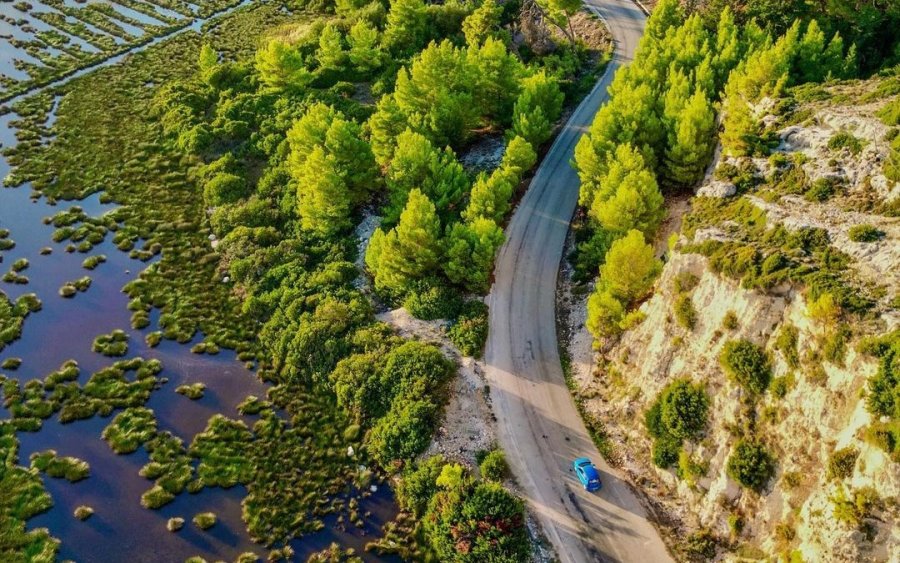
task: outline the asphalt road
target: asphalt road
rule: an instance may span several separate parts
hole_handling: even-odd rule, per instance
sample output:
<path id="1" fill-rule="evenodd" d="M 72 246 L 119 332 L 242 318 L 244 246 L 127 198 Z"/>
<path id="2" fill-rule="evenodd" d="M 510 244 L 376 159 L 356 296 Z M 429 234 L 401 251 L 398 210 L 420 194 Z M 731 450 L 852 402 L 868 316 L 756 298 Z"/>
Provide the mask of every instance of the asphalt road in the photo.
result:
<path id="1" fill-rule="evenodd" d="M 586 4 L 597 9 L 608 23 L 616 41 L 616 55 L 604 75 L 587 98 L 580 104 L 544 159 L 508 226 L 506 242 L 499 253 L 495 270 L 495 282 L 490 295 L 490 330 L 485 354 L 486 374 L 490 385 L 493 409 L 498 421 L 498 437 L 511 468 L 529 503 L 562 562 L 614 561 L 652 563 L 672 560 L 662 541 L 630 486 L 602 460 L 588 433 L 565 384 L 558 351 L 555 310 L 557 277 L 565 239 L 577 203 L 579 180 L 570 163 L 576 143 L 607 96 L 606 90 L 617 68 L 631 60 L 645 25 L 645 16 L 631 0 L 588 0 Z M 604 488 L 596 494 L 584 491 L 571 470 L 571 461 L 580 456 L 590 457 L 599 467 Z"/>

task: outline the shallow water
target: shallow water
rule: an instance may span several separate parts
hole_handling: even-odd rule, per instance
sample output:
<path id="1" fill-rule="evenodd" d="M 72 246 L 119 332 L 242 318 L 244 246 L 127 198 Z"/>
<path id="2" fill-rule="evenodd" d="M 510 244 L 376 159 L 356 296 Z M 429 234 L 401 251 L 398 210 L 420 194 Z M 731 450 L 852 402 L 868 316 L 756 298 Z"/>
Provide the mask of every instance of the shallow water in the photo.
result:
<path id="1" fill-rule="evenodd" d="M 21 338 L 0 351 L 0 358 L 21 357 L 24 364 L 10 375 L 25 381 L 46 376 L 67 360 L 76 359 L 81 369 L 80 383 L 84 383 L 91 373 L 115 361 L 90 351 L 94 337 L 120 327 L 129 333 L 129 357 L 159 358 L 168 382 L 152 394 L 147 406 L 155 411 L 160 429 L 171 431 L 189 444 L 193 436 L 204 429 L 210 416 L 220 413 L 252 423 L 255 417 L 240 417 L 235 407 L 250 394 L 265 397 L 266 387 L 227 350 L 215 356 L 191 354 L 190 345 L 166 341 L 151 350 L 143 337 L 157 327 L 158 311 L 151 315 L 151 326 L 142 330 L 131 329 L 127 297 L 120 288 L 148 265 L 115 248 L 111 234 L 88 254 L 64 252 L 68 242 L 52 242 L 53 225 L 45 225 L 42 219 L 77 205 L 94 217 L 116 208 L 100 202 L 99 193 L 78 202 L 60 202 L 54 206 L 42 199 L 33 201 L 28 185 L 13 189 L 0 188 L 0 228 L 9 228 L 16 247 L 1 253 L 3 272 L 18 258 L 27 258 L 31 265 L 21 273 L 29 277 L 29 284 L 19 285 L 0 282 L 0 288 L 12 298 L 33 291 L 43 301 L 43 310 L 31 314 L 25 321 Z M 92 475 L 78 484 L 47 477 L 43 480 L 55 503 L 52 509 L 28 521 L 29 529 L 45 527 L 62 542 L 59 558 L 81 561 L 179 561 L 195 554 L 211 560 L 232 560 L 245 550 L 264 555 L 268 550 L 251 542 L 241 518 L 242 487 L 205 489 L 196 495 L 184 493 L 160 510 L 143 509 L 139 496 L 153 484 L 137 473 L 149 458 L 144 450 L 125 456 L 115 454 L 99 436 L 112 417 L 61 424 L 54 417 L 46 421 L 41 432 L 20 434 L 20 464 L 27 465 L 30 454 L 50 448 L 89 462 Z M 362 551 L 366 542 L 374 540 L 383 524 L 394 517 L 397 510 L 389 487 L 384 487 L 361 503 L 360 509 L 371 512 L 364 530 L 341 530 L 331 515 L 323 531 L 292 542 L 298 561 L 334 542 L 353 548 L 368 560 L 381 560 Z M 60 285 L 86 275 L 92 278 L 92 287 L 68 300 L 57 295 Z M 174 392 L 178 384 L 203 382 L 207 387 L 203 397 L 195 402 Z M 219 522 L 209 531 L 200 531 L 189 521 L 196 513 L 214 511 Z M 10 123 L 17 116 L 0 116 L 0 141 L 5 147 L 16 143 Z M 80 265 L 87 256 L 105 254 L 108 260 L 90 272 Z M 96 513 L 83 523 L 72 516 L 76 506 L 90 505 Z M 179 533 L 166 531 L 167 518 L 181 516 L 187 521 Z M 8 164 L 0 157 L 0 178 L 9 172 Z M 54 249 L 50 255 L 40 255 L 43 246 Z M 9 415 L 0 407 L 0 418 Z"/>

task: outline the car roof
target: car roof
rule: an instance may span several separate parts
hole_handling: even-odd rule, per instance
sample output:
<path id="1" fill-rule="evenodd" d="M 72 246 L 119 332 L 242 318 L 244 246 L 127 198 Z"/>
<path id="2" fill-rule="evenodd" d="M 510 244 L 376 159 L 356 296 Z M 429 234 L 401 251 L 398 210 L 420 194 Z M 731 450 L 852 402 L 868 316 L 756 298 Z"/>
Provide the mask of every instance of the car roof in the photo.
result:
<path id="1" fill-rule="evenodd" d="M 586 476 L 590 479 L 599 479 L 599 475 L 595 468 L 592 466 L 588 466 L 584 468 L 584 472 Z"/>

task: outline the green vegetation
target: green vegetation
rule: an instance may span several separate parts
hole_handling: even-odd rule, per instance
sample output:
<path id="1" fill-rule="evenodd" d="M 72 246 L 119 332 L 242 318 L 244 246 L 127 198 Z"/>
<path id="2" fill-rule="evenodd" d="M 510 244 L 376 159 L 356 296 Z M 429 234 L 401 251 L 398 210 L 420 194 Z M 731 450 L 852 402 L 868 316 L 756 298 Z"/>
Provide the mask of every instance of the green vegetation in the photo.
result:
<path id="1" fill-rule="evenodd" d="M 495 481 L 499 482 L 509 476 L 509 469 L 503 451 L 499 449 L 493 449 L 486 453 L 479 463 L 479 470 L 483 479 L 490 481 Z"/>
<path id="2" fill-rule="evenodd" d="M 861 344 L 862 351 L 877 358 L 879 362 L 878 372 L 868 380 L 867 408 L 871 414 L 879 418 L 866 429 L 866 438 L 886 451 L 893 461 L 900 462 L 900 401 L 897 394 L 900 389 L 900 333 L 896 331 L 880 337 L 865 339 Z"/>
<path id="3" fill-rule="evenodd" d="M 848 232 L 850 240 L 856 242 L 874 242 L 881 239 L 885 236 L 884 232 L 869 224 L 859 224 L 851 227 Z"/>
<path id="4" fill-rule="evenodd" d="M 722 367 L 730 379 L 752 394 L 761 394 L 765 392 L 771 379 L 771 370 L 769 357 L 763 349 L 748 340 L 743 339 L 726 342 L 719 359 Z"/>
<path id="5" fill-rule="evenodd" d="M 90 468 L 88 463 L 80 459 L 68 456 L 58 456 L 57 452 L 53 450 L 47 450 L 42 452 L 37 452 L 31 455 L 30 459 L 31 463 L 31 467 L 52 477 L 57 478 L 63 478 L 71 482 L 76 482 L 84 479 L 88 477 L 90 473 Z"/>
<path id="6" fill-rule="evenodd" d="M 87 520 L 89 518 L 94 514 L 94 510 L 89 506 L 81 505 L 75 508 L 74 514 L 75 518 L 81 521 Z"/>
<path id="7" fill-rule="evenodd" d="M 845 479 L 851 477 L 860 451 L 851 446 L 833 451 L 829 458 L 827 472 L 828 477 L 832 479 Z"/>
<path id="8" fill-rule="evenodd" d="M 120 357 L 126 355 L 128 348 L 128 335 L 123 331 L 119 329 L 115 329 L 110 333 L 106 335 L 100 335 L 95 338 L 92 347 L 93 351 L 111 357 Z"/>
<path id="9" fill-rule="evenodd" d="M 695 440 L 701 436 L 707 423 L 709 404 L 709 398 L 702 384 L 693 384 L 689 379 L 678 379 L 665 386 L 645 414 L 645 424 L 650 435 L 654 440 L 652 451 L 652 457 L 655 465 L 664 469 L 679 461 L 679 454 L 683 440 Z"/>
<path id="10" fill-rule="evenodd" d="M 183 527 L 185 522 L 183 518 L 179 517 L 174 517 L 168 519 L 166 524 L 167 530 L 171 532 L 175 532 L 179 531 Z"/>
<path id="11" fill-rule="evenodd" d="M 488 333 L 488 308 L 482 301 L 470 301 L 463 305 L 459 314 L 448 330 L 448 335 L 463 355 L 478 357 L 482 354 Z"/>
<path id="12" fill-rule="evenodd" d="M 692 330 L 696 326 L 697 313 L 690 295 L 682 294 L 676 299 L 675 306 L 675 310 L 676 320 L 680 326 L 688 330 Z"/>
<path id="13" fill-rule="evenodd" d="M 32 293 L 21 296 L 14 302 L 7 297 L 6 293 L 0 290 L 0 352 L 6 347 L 6 345 L 18 339 L 21 335 L 22 326 L 26 317 L 31 313 L 40 310 L 42 306 L 41 302 L 36 295 Z"/>
<path id="14" fill-rule="evenodd" d="M 111 448 L 118 454 L 125 454 L 133 452 L 156 434 L 156 420 L 152 411 L 144 407 L 131 407 L 118 414 L 104 430 L 102 434 L 103 439 L 109 442 Z"/>
<path id="15" fill-rule="evenodd" d="M 763 444 L 753 440 L 741 439 L 736 444 L 733 451 L 726 464 L 726 470 L 729 476 L 743 486 L 758 492 L 764 489 L 774 474 L 776 462 Z"/>
<path id="16" fill-rule="evenodd" d="M 200 513 L 194 516 L 192 520 L 197 527 L 202 530 L 206 530 L 214 526 L 217 522 L 217 518 L 215 514 L 211 512 L 203 512 L 205 513 Z"/>
<path id="17" fill-rule="evenodd" d="M 834 150 L 848 149 L 852 155 L 857 155 L 863 149 L 863 142 L 848 132 L 844 131 L 839 131 L 830 138 L 828 142 L 828 148 Z"/>
<path id="18" fill-rule="evenodd" d="M 178 386 L 175 391 L 180 394 L 192 400 L 197 400 L 203 397 L 204 392 L 206 388 L 205 384 L 198 382 L 191 384 L 186 384 Z"/>

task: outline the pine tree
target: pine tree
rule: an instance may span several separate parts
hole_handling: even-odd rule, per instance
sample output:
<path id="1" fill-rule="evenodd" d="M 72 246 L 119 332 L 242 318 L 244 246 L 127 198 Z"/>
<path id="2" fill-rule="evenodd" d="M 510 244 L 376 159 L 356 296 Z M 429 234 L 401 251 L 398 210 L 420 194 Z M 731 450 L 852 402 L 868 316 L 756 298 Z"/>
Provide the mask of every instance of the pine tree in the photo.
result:
<path id="1" fill-rule="evenodd" d="M 482 293 L 488 290 L 491 271 L 493 267 L 494 257 L 504 240 L 504 232 L 493 220 L 482 217 L 470 223 L 455 223 L 448 232 L 446 242 L 446 258 L 443 265 L 444 272 L 451 281 L 464 287 L 469 291 Z"/>
<path id="2" fill-rule="evenodd" d="M 300 167 L 315 146 L 324 144 L 328 130 L 339 114 L 335 109 L 321 102 L 316 102 L 307 108 L 303 115 L 297 120 L 287 132 L 286 136 L 290 149 L 289 161 L 291 166 L 296 169 Z"/>
<path id="3" fill-rule="evenodd" d="M 653 235 L 665 214 L 663 197 L 660 192 L 653 172 L 646 167 L 640 154 L 629 145 L 621 145 L 616 149 L 615 156 L 607 174 L 600 182 L 601 190 L 596 196 L 590 209 L 590 214 L 604 229 L 623 234 L 633 229 L 641 231 L 649 237 Z"/>
<path id="4" fill-rule="evenodd" d="M 744 48 L 739 29 L 735 22 L 734 14 L 728 6 L 721 12 L 716 31 L 716 47 L 712 65 L 715 73 L 715 90 L 707 90 L 707 94 L 711 96 L 717 91 L 724 86 L 730 72 L 738 63 L 743 55 Z"/>
<path id="5" fill-rule="evenodd" d="M 524 66 L 516 56 L 508 51 L 503 41 L 495 38 L 488 38 L 476 46 L 469 46 L 466 52 L 466 60 L 473 78 L 471 86 L 474 93 L 474 101 L 482 116 L 491 118 L 503 124 L 507 123 L 520 89 L 520 80 L 524 73 Z"/>
<path id="6" fill-rule="evenodd" d="M 419 188 L 433 203 L 444 219 L 448 219 L 459 201 L 463 198 L 469 187 L 467 175 L 453 152 L 448 148 L 439 151 L 424 136 L 407 129 L 397 140 L 397 148 L 386 175 L 390 196 L 390 204 L 385 213 L 384 221 L 388 224 L 395 222 L 406 204 L 407 196 L 413 188 Z"/>
<path id="7" fill-rule="evenodd" d="M 654 255 L 653 247 L 645 242 L 644 236 L 640 231 L 631 230 L 624 237 L 613 242 L 600 269 L 600 279 L 598 283 L 598 289 L 608 291 L 610 295 L 624 303 L 632 303 L 647 296 L 652 288 L 654 281 L 662 269 L 662 264 Z"/>
<path id="8" fill-rule="evenodd" d="M 401 133 L 408 128 L 408 123 L 405 115 L 399 107 L 393 95 L 383 95 L 376 105 L 376 111 L 372 114 L 367 122 L 370 133 L 370 138 L 373 152 L 379 165 L 386 166 L 392 158 L 396 147 L 396 140 Z"/>
<path id="9" fill-rule="evenodd" d="M 587 305 L 587 328 L 596 339 L 600 339 L 614 337 L 621 333 L 621 324 L 625 316 L 625 306 L 609 292 L 598 288 L 589 297 Z"/>
<path id="10" fill-rule="evenodd" d="M 414 281 L 434 274 L 440 264 L 442 256 L 440 234 L 440 224 L 434 204 L 419 189 L 414 189 L 409 194 L 408 200 L 397 227 L 386 233 L 379 228 L 373 236 L 366 253 L 366 264 L 374 276 L 375 287 L 380 290 L 398 294 L 402 294 L 409 289 Z"/>
<path id="11" fill-rule="evenodd" d="M 351 226 L 350 215 L 352 208 L 351 198 L 348 188 L 335 169 L 333 161 L 327 157 L 323 146 L 316 146 L 305 160 L 297 174 L 298 190 L 298 209 L 302 228 L 326 236 L 331 236 Z"/>
<path id="12" fill-rule="evenodd" d="M 531 144 L 525 139 L 517 135 L 509 141 L 501 161 L 501 168 L 506 169 L 515 174 L 518 180 L 522 174 L 533 167 L 537 160 L 537 155 Z"/>
<path id="13" fill-rule="evenodd" d="M 642 49 L 645 42 L 659 42 L 663 40 L 668 30 L 681 24 L 684 19 L 679 0 L 660 0 L 655 6 L 651 16 L 648 20 L 644 32 L 644 37 L 641 42 Z"/>
<path id="14" fill-rule="evenodd" d="M 815 19 L 808 23 L 807 30 L 799 41 L 791 75 L 795 82 L 820 82 L 825 76 L 828 69 L 823 68 L 822 56 L 825 49 L 825 35 Z"/>
<path id="15" fill-rule="evenodd" d="M 678 116 L 670 129 L 668 145 L 664 161 L 665 179 L 679 186 L 691 186 L 703 176 L 704 170 L 714 148 L 715 136 L 715 117 L 713 109 L 702 90 L 698 89 L 680 110 Z"/>
<path id="16" fill-rule="evenodd" d="M 308 85 L 313 80 L 313 74 L 307 69 L 301 53 L 281 40 L 272 39 L 264 47 L 257 51 L 255 63 L 260 79 L 269 89 L 277 91 L 288 91 L 300 89 Z"/>
<path id="17" fill-rule="evenodd" d="M 343 48 L 342 34 L 335 26 L 329 23 L 323 28 L 319 38 L 319 47 L 316 53 L 316 57 L 321 68 L 338 72 L 344 70 L 347 59 L 347 54 Z"/>
<path id="18" fill-rule="evenodd" d="M 384 45 L 393 52 L 399 54 L 408 54 L 418 51 L 425 39 L 427 27 L 426 14 L 426 7 L 422 0 L 392 0 L 387 17 L 387 22 L 384 33 Z"/>
<path id="19" fill-rule="evenodd" d="M 509 209 L 510 199 L 514 190 L 515 186 L 512 180 L 513 176 L 504 168 L 499 168 L 491 174 L 481 173 L 476 179 L 471 190 L 468 204 L 462 215 L 467 221 L 473 221 L 479 218 L 487 218 L 497 221 L 502 221 Z"/>
<path id="20" fill-rule="evenodd" d="M 446 40 L 439 44 L 433 43 L 419 53 L 408 70 L 404 68 L 398 72 L 394 98 L 401 113 L 406 116 L 408 124 L 415 130 L 425 135 L 438 146 L 457 145 L 465 140 L 479 120 L 480 112 L 473 95 L 475 76 L 468 63 L 465 51 L 456 47 L 450 41 Z"/>
<path id="21" fill-rule="evenodd" d="M 380 68 L 383 58 L 383 53 L 380 46 L 378 30 L 364 20 L 360 20 L 351 27 L 348 38 L 349 48 L 349 59 L 357 70 L 364 73 Z"/>
<path id="22" fill-rule="evenodd" d="M 499 27 L 503 10 L 495 0 L 486 0 L 463 21 L 462 28 L 468 46 L 478 46 L 487 39 L 493 37 Z"/>
<path id="23" fill-rule="evenodd" d="M 576 39 L 571 23 L 571 17 L 575 14 L 582 8 L 582 4 L 580 0 L 536 0 L 536 2 L 542 9 L 548 20 L 558 27 L 573 45 Z"/>
<path id="24" fill-rule="evenodd" d="M 513 132 L 528 141 L 534 147 L 538 147 L 550 138 L 553 125 L 560 115 L 564 97 L 555 78 L 549 76 L 542 70 L 522 80 L 522 90 L 515 104 L 513 111 Z"/>

